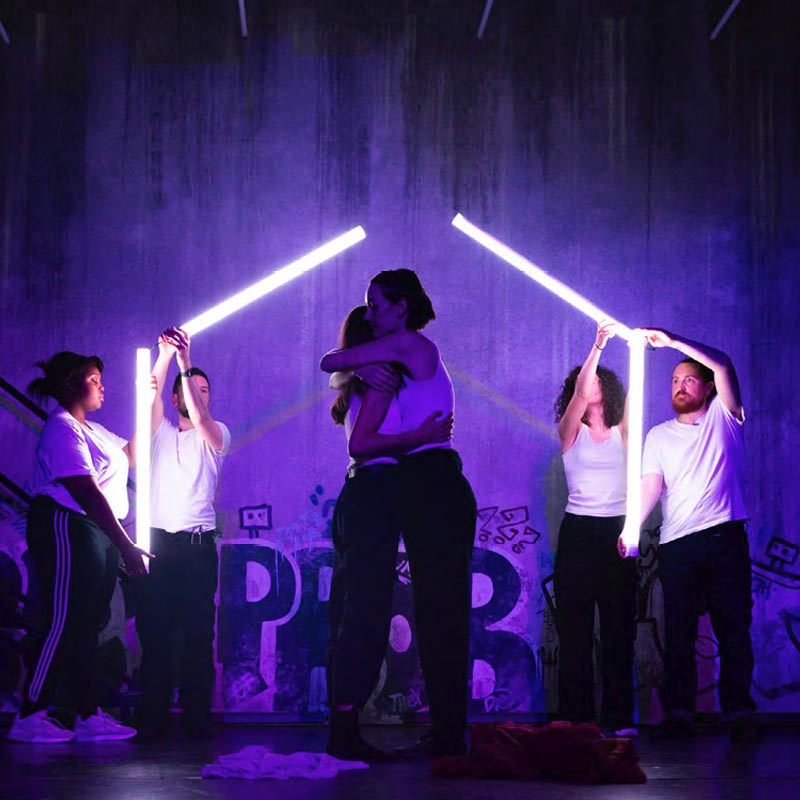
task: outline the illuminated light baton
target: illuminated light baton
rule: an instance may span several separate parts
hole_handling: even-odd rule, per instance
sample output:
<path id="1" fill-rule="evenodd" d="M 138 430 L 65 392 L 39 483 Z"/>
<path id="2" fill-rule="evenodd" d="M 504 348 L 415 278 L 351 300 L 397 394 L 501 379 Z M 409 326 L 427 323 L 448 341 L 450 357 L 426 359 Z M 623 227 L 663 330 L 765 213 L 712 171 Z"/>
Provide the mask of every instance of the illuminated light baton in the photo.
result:
<path id="1" fill-rule="evenodd" d="M 555 278 L 509 247 L 474 225 L 458 213 L 451 224 L 480 244 L 577 309 L 597 322 L 603 319 L 613 321 L 616 326 L 615 333 L 625 340 L 629 339 L 632 330 L 611 317 L 578 293 Z"/>
<path id="2" fill-rule="evenodd" d="M 362 226 L 358 226 L 324 244 L 307 254 L 272 273 L 256 283 L 225 300 L 186 323 L 180 326 L 190 337 L 220 321 L 324 262 L 366 238 L 366 234 Z"/>
<path id="3" fill-rule="evenodd" d="M 269 275 L 256 283 L 225 300 L 181 326 L 186 333 L 191 336 L 210 327 L 217 322 L 229 316 L 366 238 L 366 234 L 362 226 L 357 226 Z M 137 349 L 136 374 L 136 429 L 137 433 L 136 450 L 137 486 L 136 505 L 136 543 L 148 551 L 150 543 L 150 467 L 151 409 L 154 397 L 150 383 L 151 367 L 149 349 Z M 156 391 L 161 391 L 164 387 L 158 387 Z"/>
<path id="4" fill-rule="evenodd" d="M 149 348 L 139 348 L 136 352 L 136 440 L 135 450 L 137 482 L 136 497 L 136 544 L 146 550 L 150 550 L 150 466 L 151 438 L 151 418 L 153 399 L 153 392 L 151 388 L 151 357 Z"/>
<path id="5" fill-rule="evenodd" d="M 468 236 L 595 321 L 610 320 L 615 323 L 615 334 L 628 341 L 630 353 L 629 392 L 628 403 L 628 433 L 626 523 L 622 535 L 628 556 L 638 556 L 641 504 L 641 470 L 643 411 L 644 358 L 645 339 L 644 335 L 632 330 L 614 319 L 572 289 L 553 277 L 524 257 L 470 222 L 458 212 L 451 224 Z"/>
<path id="6" fill-rule="evenodd" d="M 626 522 L 620 537 L 625 547 L 627 556 L 638 557 L 641 520 L 641 472 L 643 437 L 644 354 L 647 341 L 643 332 L 635 329 L 628 340 L 629 355 L 628 426 L 627 457 L 627 477 Z"/>

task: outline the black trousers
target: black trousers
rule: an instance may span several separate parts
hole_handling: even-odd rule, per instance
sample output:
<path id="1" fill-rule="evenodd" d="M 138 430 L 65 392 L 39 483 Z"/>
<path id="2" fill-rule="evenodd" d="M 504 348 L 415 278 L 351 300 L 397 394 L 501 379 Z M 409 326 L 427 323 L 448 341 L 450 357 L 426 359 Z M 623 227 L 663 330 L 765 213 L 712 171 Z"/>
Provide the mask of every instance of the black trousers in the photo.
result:
<path id="1" fill-rule="evenodd" d="M 410 567 L 418 644 L 432 723 L 432 735 L 446 746 L 464 735 L 467 719 L 469 651 L 469 626 L 471 610 L 471 562 L 477 516 L 476 501 L 469 483 L 462 473 L 461 459 L 454 450 L 435 448 L 401 458 L 402 530 Z"/>
<path id="2" fill-rule="evenodd" d="M 707 609 L 719 648 L 719 701 L 722 711 L 728 714 L 749 713 L 755 708 L 750 691 L 754 663 L 750 633 L 752 617 L 751 568 L 748 541 L 744 521 L 726 523 L 688 535 L 659 547 L 660 577 L 664 602 L 665 644 L 662 702 L 666 713 L 694 713 L 697 687 L 695 652 L 699 616 Z"/>
<path id="3" fill-rule="evenodd" d="M 602 698 L 601 723 L 604 727 L 618 729 L 632 726 L 634 711 L 634 658 L 636 573 L 635 560 L 620 558 L 617 549 L 617 540 L 624 524 L 624 516 L 606 518 L 583 516 L 567 513 L 561 525 L 555 561 L 554 578 L 557 629 L 559 637 L 559 717 L 575 722 L 594 721 L 596 716 L 594 690 L 594 644 L 595 606 L 599 612 L 601 635 L 601 654 L 600 663 Z"/>
<path id="4" fill-rule="evenodd" d="M 116 583 L 120 552 L 91 518 L 61 506 L 46 496 L 38 495 L 32 499 L 27 518 L 26 540 L 40 586 L 43 629 L 37 631 L 33 658 L 24 689 L 22 714 L 26 716 L 53 703 L 59 686 L 70 692 L 80 715 L 86 718 L 97 711 L 100 676 L 98 656 L 98 633 L 107 621 L 111 599 Z"/>
<path id="5" fill-rule="evenodd" d="M 399 509 L 399 466 L 388 464 L 365 466 L 347 478 L 338 498 L 332 522 L 332 535 L 335 551 L 335 563 L 329 601 L 328 689 L 331 708 L 343 706 L 363 707 L 377 684 L 389 637 L 400 530 Z"/>
<path id="6" fill-rule="evenodd" d="M 213 650 L 216 607 L 214 601 L 218 583 L 218 556 L 214 530 L 198 534 L 186 532 L 169 533 L 161 529 L 151 529 L 151 551 L 155 557 L 149 564 L 149 573 L 139 581 L 136 624 L 142 646 L 141 678 L 142 692 L 142 716 L 145 724 L 160 725 L 166 720 L 175 683 L 179 683 L 181 704 L 184 710 L 184 721 L 189 725 L 201 725 L 208 720 L 215 678 Z M 176 651 L 181 655 L 176 669 L 175 660 Z"/>

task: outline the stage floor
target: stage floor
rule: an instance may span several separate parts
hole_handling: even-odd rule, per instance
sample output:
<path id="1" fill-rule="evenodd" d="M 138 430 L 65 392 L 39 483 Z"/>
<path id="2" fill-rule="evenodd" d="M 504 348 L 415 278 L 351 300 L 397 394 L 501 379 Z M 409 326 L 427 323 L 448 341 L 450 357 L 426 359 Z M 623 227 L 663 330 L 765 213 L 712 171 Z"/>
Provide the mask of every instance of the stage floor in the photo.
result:
<path id="1" fill-rule="evenodd" d="M 345 800 L 514 800 L 525 797 L 540 800 L 573 800 L 577 798 L 643 798 L 647 800 L 740 800 L 749 799 L 786 800 L 800 798 L 800 726 L 768 727 L 763 741 L 755 745 L 732 745 L 724 731 L 702 733 L 687 741 L 653 742 L 645 729 L 635 744 L 649 782 L 642 785 L 584 786 L 564 783 L 434 779 L 429 775 L 426 762 L 394 763 L 346 773 L 332 780 L 207 780 L 200 777 L 201 768 L 221 755 L 252 745 L 262 745 L 282 754 L 300 751 L 322 752 L 327 731 L 316 726 L 220 725 L 215 740 L 186 740 L 178 731 L 165 743 L 142 744 L 135 742 L 29 745 L 0 740 L 0 797 L 16 800 L 199 800 L 206 797 L 239 800 L 338 798 Z M 389 748 L 415 740 L 423 729 L 374 727 L 364 731 L 375 744 Z"/>

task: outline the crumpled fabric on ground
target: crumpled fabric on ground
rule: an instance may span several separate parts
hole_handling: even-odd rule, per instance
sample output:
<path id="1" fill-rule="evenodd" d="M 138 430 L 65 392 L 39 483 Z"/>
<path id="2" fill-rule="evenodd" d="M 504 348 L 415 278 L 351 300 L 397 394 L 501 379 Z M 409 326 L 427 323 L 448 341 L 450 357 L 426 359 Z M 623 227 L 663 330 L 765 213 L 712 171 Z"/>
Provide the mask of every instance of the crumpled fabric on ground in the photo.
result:
<path id="1" fill-rule="evenodd" d="M 469 755 L 435 760 L 429 768 L 436 777 L 462 777 L 553 780 L 585 784 L 616 783 L 644 783 L 648 779 L 641 768 L 631 738 L 605 738 L 595 723 L 572 723 L 560 721 L 538 726 L 508 722 L 474 724 L 471 728 L 471 742 Z"/>
<path id="2" fill-rule="evenodd" d="M 263 746 L 248 746 L 239 751 L 220 756 L 215 763 L 205 765 L 201 773 L 203 778 L 275 779 L 282 780 L 299 778 L 313 780 L 334 778 L 341 772 L 351 770 L 368 768 L 368 764 L 358 761 L 347 761 L 338 759 L 323 753 L 297 752 L 290 754 L 278 754 Z"/>

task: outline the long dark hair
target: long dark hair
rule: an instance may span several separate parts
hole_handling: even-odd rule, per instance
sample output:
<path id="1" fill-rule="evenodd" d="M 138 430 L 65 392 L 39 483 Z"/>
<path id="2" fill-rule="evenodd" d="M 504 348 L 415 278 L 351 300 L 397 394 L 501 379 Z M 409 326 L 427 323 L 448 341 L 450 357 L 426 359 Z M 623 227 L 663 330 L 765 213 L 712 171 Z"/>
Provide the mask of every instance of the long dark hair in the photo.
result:
<path id="1" fill-rule="evenodd" d="M 371 328 L 365 318 L 367 307 L 362 305 L 354 308 L 349 312 L 343 323 L 339 333 L 338 348 L 345 349 L 374 340 Z M 343 425 L 348 411 L 353 393 L 360 394 L 363 390 L 361 383 L 357 378 L 353 377 L 345 388 L 339 391 L 330 409 L 331 416 L 336 424 Z"/>
<path id="2" fill-rule="evenodd" d="M 602 391 L 603 416 L 605 425 L 610 428 L 620 423 L 624 413 L 626 391 L 623 385 L 616 373 L 602 366 L 597 366 L 597 373 Z M 582 367 L 576 366 L 571 371 L 564 382 L 559 396 L 553 406 L 555 413 L 555 421 L 559 422 L 563 416 L 570 401 L 574 394 L 576 381 Z M 586 422 L 585 414 L 581 422 Z"/>
<path id="3" fill-rule="evenodd" d="M 380 287 L 385 298 L 391 302 L 396 303 L 404 299 L 407 304 L 407 312 L 406 325 L 407 329 L 417 331 L 422 329 L 429 322 L 436 318 L 432 303 L 425 291 L 416 273 L 410 269 L 384 270 L 371 279 L 371 283 Z"/>
<path id="4" fill-rule="evenodd" d="M 35 366 L 42 370 L 43 375 L 31 381 L 27 388 L 27 393 L 39 402 L 45 397 L 52 397 L 62 404 L 79 393 L 80 389 L 79 383 L 90 368 L 97 368 L 101 374 L 105 366 L 97 355 L 86 356 L 69 351 L 61 351 L 46 361 L 36 362 Z"/>

